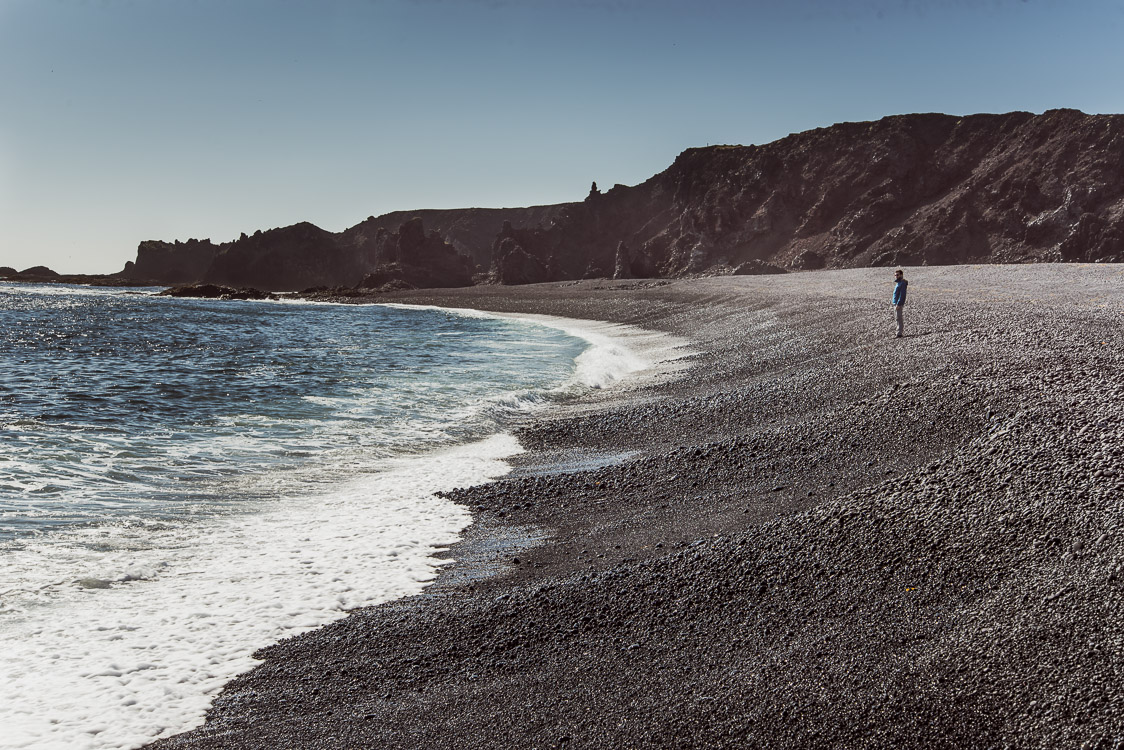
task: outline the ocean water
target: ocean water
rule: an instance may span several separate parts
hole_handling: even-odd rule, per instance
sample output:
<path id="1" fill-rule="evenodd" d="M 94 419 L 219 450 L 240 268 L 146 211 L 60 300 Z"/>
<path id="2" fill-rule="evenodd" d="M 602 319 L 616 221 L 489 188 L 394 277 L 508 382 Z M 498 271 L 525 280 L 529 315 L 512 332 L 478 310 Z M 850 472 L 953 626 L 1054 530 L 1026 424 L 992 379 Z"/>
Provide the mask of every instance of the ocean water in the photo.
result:
<path id="1" fill-rule="evenodd" d="M 349 609 L 419 592 L 444 563 L 432 555 L 452 543 L 471 519 L 467 511 L 433 493 L 502 476 L 519 445 L 505 429 L 521 414 L 590 388 L 603 387 L 653 364 L 624 343 L 627 331 L 616 327 L 525 316 L 504 318 L 440 309 L 172 299 L 141 291 L 0 284 L 0 748 L 128 748 L 199 725 L 212 698 L 231 677 L 254 666 L 253 650 L 341 617 Z"/>

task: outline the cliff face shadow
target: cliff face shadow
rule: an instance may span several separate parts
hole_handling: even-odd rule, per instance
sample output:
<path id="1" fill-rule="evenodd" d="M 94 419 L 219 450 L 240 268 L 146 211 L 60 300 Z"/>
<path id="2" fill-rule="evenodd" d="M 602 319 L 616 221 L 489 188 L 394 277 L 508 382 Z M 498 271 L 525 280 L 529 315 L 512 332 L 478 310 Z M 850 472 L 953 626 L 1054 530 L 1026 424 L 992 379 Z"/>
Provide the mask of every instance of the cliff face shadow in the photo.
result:
<path id="1" fill-rule="evenodd" d="M 1124 239 L 1115 216 L 1124 198 L 1124 177 L 1117 144 L 1124 140 L 1124 115 L 1088 115 L 1072 110 L 1052 110 L 1039 115 L 1023 112 L 962 117 L 938 114 L 900 115 L 865 123 L 845 123 L 791 135 L 766 145 L 688 148 L 666 169 L 635 186 L 618 185 L 603 193 L 594 186 L 584 200 L 529 208 L 420 210 L 373 216 L 341 232 L 328 232 L 306 222 L 243 236 L 231 242 L 149 240 L 139 244 L 136 261 L 108 278 L 158 284 L 208 283 L 280 291 L 325 287 L 408 288 L 461 286 L 476 283 L 519 284 L 587 279 L 662 279 L 731 274 L 760 275 L 805 270 L 984 263 L 1124 262 Z"/>

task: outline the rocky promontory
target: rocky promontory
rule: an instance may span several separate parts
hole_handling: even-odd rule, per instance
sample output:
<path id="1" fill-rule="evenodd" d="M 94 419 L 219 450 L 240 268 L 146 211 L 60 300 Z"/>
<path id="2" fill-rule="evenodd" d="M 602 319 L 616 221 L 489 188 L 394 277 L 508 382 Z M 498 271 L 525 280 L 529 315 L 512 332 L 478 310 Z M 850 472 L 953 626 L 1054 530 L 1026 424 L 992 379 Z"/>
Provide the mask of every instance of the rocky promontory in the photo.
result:
<path id="1" fill-rule="evenodd" d="M 649 278 L 898 265 L 1103 261 L 1124 260 L 1124 117 L 1055 109 L 1039 115 L 1024 112 L 972 115 L 914 114 L 832 126 L 795 134 L 765 145 L 712 146 L 685 150 L 668 168 L 637 186 L 617 185 L 603 193 L 595 184 L 583 201 L 532 208 L 423 210 L 373 217 L 335 234 L 306 223 L 256 233 L 227 243 L 146 241 L 118 277 L 169 284 L 199 282 L 280 290 L 357 285 L 373 273 L 375 286 L 457 286 L 475 283 L 514 284 L 602 277 Z M 424 254 L 409 262 L 391 258 L 404 231 L 423 245 L 433 237 L 453 250 Z"/>
<path id="2" fill-rule="evenodd" d="M 233 300 L 252 300 L 277 299 L 277 295 L 250 287 L 245 287 L 240 289 L 210 284 L 196 284 L 171 287 L 160 292 L 160 296 L 167 296 L 183 298 L 195 298 Z"/>
<path id="3" fill-rule="evenodd" d="M 459 253 L 435 231 L 426 234 L 422 218 L 416 217 L 401 225 L 397 232 L 391 233 L 381 227 L 367 244 L 366 261 L 371 270 L 357 286 L 364 289 L 431 288 L 469 286 L 473 280 L 474 266 L 468 257 Z"/>
<path id="4" fill-rule="evenodd" d="M 0 266 L 0 281 L 47 284 L 65 284 L 111 286 L 133 286 L 138 285 L 138 281 L 118 274 L 107 275 L 93 274 L 62 274 L 44 266 L 35 266 L 20 271 L 8 266 Z"/>

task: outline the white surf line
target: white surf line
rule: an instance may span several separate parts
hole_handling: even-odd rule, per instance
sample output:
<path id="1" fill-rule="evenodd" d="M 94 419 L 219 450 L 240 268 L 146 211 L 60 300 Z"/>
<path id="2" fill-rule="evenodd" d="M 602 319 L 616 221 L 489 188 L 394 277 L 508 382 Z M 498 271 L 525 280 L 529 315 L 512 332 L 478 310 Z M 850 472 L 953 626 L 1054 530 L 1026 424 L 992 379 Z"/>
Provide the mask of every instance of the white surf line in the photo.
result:
<path id="1" fill-rule="evenodd" d="M 571 336 L 587 341 L 591 346 L 576 358 L 575 383 L 589 388 L 604 389 L 624 383 L 637 384 L 659 376 L 678 373 L 685 369 L 679 361 L 696 353 L 688 340 L 670 334 L 625 324 L 531 313 L 510 313 L 420 304 L 390 303 L 374 303 L 386 307 L 405 309 L 424 309 L 441 311 L 466 317 L 486 318 L 527 322 L 558 330 Z"/>
<path id="2" fill-rule="evenodd" d="M 678 373 L 685 369 L 677 362 L 698 352 L 688 340 L 666 333 L 627 324 L 533 313 L 500 312 L 425 304 L 385 302 L 377 303 L 355 303 L 283 298 L 274 300 L 250 300 L 256 302 L 291 305 L 312 305 L 346 307 L 372 305 L 396 309 L 437 311 L 468 317 L 522 321 L 555 329 L 588 342 L 592 347 L 576 358 L 575 383 L 594 389 L 608 388 L 629 379 L 633 385 L 658 376 Z"/>
<path id="3" fill-rule="evenodd" d="M 351 478 L 321 494 L 305 493 L 262 505 L 258 512 L 223 516 L 197 524 L 170 524 L 137 540 L 126 527 L 87 530 L 110 551 L 92 555 L 79 543 L 44 550 L 32 545 L 23 553 L 29 583 L 86 576 L 106 584 L 88 589 L 70 585 L 59 602 L 10 613 L 0 624 L 0 749 L 125 750 L 200 726 L 213 698 L 229 680 L 255 666 L 254 650 L 340 619 L 352 609 L 419 593 L 450 560 L 433 556 L 457 541 L 471 519 L 468 510 L 433 493 L 492 480 L 510 471 L 506 459 L 522 450 L 512 435 L 500 433 L 476 442 L 387 460 L 381 473 Z"/>

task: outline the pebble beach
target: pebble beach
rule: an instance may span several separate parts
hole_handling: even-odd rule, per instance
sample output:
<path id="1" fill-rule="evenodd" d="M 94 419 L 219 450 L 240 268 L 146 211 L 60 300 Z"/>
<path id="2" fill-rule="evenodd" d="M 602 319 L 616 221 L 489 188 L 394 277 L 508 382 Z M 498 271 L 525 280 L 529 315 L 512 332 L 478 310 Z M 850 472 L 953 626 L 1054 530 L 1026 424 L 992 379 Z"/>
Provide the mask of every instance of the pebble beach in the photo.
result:
<path id="1" fill-rule="evenodd" d="M 260 665 L 227 684 L 199 729 L 151 744 L 152 748 L 1078 748 L 1124 749 L 1124 278 L 1118 264 L 906 267 L 905 338 L 895 339 L 891 268 L 691 279 L 604 281 L 400 292 L 365 300 L 594 320 L 636 327 L 681 343 L 659 373 L 544 410 L 515 430 L 524 450 L 505 479 L 447 493 L 474 516 L 438 579 L 420 595 L 354 611 L 344 619 L 259 651 Z"/>

